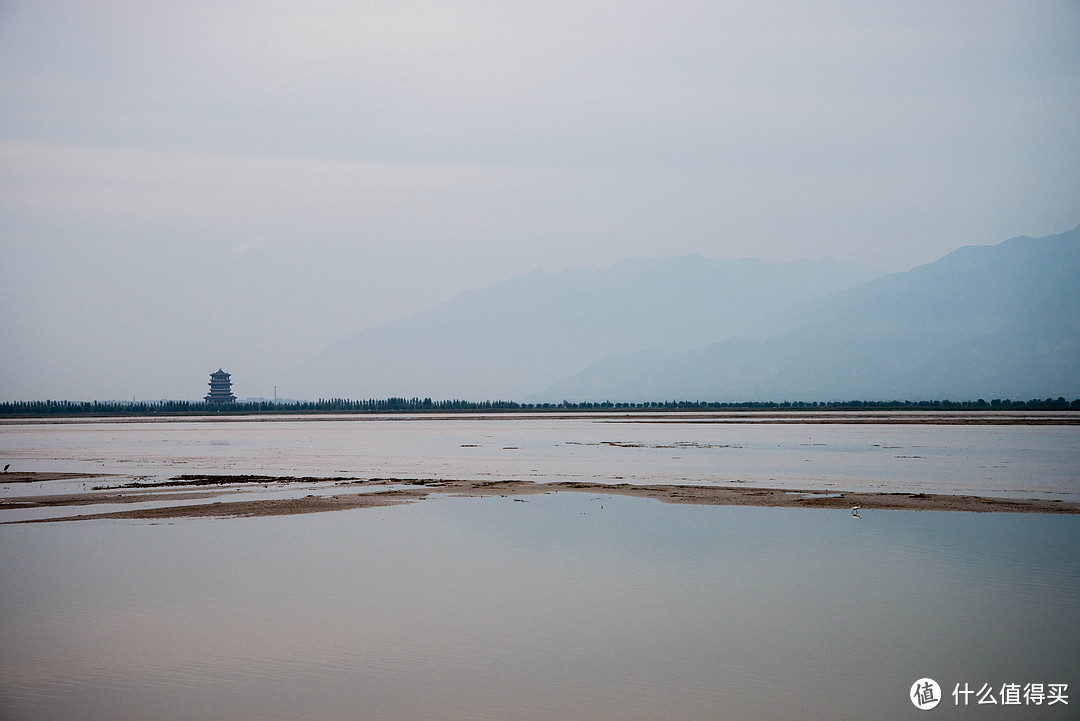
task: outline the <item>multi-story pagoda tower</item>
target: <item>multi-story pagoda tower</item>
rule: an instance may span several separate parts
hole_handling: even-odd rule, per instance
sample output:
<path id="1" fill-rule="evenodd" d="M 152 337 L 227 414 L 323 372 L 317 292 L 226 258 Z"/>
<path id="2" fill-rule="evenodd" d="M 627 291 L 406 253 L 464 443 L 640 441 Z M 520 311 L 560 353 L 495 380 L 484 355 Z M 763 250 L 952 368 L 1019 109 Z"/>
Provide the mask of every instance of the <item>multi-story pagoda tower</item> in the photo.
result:
<path id="1" fill-rule="evenodd" d="M 220 369 L 211 374 L 211 379 L 209 383 L 210 391 L 205 397 L 205 402 L 210 403 L 227 403 L 236 402 L 237 398 L 232 394 L 230 374 Z"/>

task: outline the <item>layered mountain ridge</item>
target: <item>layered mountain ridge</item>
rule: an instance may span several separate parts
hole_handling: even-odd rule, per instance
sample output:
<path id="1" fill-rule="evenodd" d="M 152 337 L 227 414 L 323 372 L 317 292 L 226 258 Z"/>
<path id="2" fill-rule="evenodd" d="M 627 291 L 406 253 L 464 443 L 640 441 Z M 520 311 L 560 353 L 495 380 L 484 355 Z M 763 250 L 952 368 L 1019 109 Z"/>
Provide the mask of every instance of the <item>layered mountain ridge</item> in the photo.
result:
<path id="1" fill-rule="evenodd" d="M 1080 394 L 1080 230 L 1042 238 L 1018 237 L 992 246 L 968 246 L 908 272 L 894 274 L 829 260 L 772 263 L 751 259 L 720 261 L 700 256 L 625 261 L 602 271 L 570 270 L 555 274 L 539 271 L 464 293 L 417 316 L 345 336 L 296 371 L 290 387 L 297 397 L 419 397 L 518 400 L 532 402 L 698 400 L 842 400 L 1022 398 Z"/>

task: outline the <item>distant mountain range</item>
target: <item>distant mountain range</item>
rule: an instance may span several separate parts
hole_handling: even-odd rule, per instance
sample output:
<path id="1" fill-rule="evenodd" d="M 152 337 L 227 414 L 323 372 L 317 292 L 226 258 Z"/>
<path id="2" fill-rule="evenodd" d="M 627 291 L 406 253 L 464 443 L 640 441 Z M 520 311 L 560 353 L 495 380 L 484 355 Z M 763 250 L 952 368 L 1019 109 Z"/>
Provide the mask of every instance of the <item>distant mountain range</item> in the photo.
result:
<path id="1" fill-rule="evenodd" d="M 379 398 L 388 396 L 520 400 L 552 385 L 603 358 L 656 349 L 684 351 L 737 335 L 750 334 L 771 313 L 829 292 L 852 287 L 882 275 L 884 271 L 830 260 L 769 263 L 758 260 L 720 261 L 693 255 L 659 260 L 628 260 L 602 271 L 570 270 L 553 275 L 540 270 L 474 291 L 465 292 L 421 314 L 345 336 L 295 371 L 282 388 L 297 398 Z"/>
<path id="2" fill-rule="evenodd" d="M 575 400 L 616 399 L 628 401 L 668 399 L 776 400 L 911 399 L 1042 398 L 1048 396 L 1080 397 L 1080 230 L 1037 239 L 1018 237 L 995 246 L 964 247 L 932 263 L 808 301 L 774 314 L 760 324 L 756 338 L 733 337 L 684 352 L 641 354 L 605 359 L 533 396 L 537 400 Z"/>
<path id="3" fill-rule="evenodd" d="M 346 336 L 296 371 L 290 393 L 306 397 L 422 397 L 546 401 L 745 400 L 942 399 L 1080 397 L 1080 233 L 1080 229 L 1039 239 L 1019 237 L 994 246 L 964 247 L 933 263 L 896 275 L 828 260 L 772 263 L 756 260 L 722 262 L 698 256 L 627 261 L 603 271 L 572 270 L 553 275 L 540 271 L 463 294 L 420 315 Z"/>

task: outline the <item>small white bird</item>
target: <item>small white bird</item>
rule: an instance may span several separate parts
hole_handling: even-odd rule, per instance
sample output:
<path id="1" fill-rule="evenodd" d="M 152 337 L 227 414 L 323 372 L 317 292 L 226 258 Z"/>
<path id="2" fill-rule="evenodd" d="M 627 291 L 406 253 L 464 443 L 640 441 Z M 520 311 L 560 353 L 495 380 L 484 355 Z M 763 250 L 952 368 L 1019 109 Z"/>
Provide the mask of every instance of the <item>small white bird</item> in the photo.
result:
<path id="1" fill-rule="evenodd" d="M 861 516 L 859 516 L 858 512 L 861 507 L 861 505 L 857 505 L 851 508 L 852 516 L 856 518 L 861 518 Z"/>

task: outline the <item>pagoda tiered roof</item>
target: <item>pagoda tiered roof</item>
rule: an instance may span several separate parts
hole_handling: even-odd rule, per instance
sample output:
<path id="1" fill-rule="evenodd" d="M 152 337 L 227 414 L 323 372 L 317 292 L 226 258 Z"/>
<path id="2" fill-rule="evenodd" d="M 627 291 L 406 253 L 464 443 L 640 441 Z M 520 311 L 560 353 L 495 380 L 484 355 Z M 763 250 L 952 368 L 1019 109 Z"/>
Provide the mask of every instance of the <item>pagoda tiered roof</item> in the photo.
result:
<path id="1" fill-rule="evenodd" d="M 219 368 L 217 372 L 211 373 L 210 391 L 204 398 L 205 402 L 210 403 L 222 403 L 235 402 L 237 399 L 231 390 L 231 385 L 230 374 Z"/>

